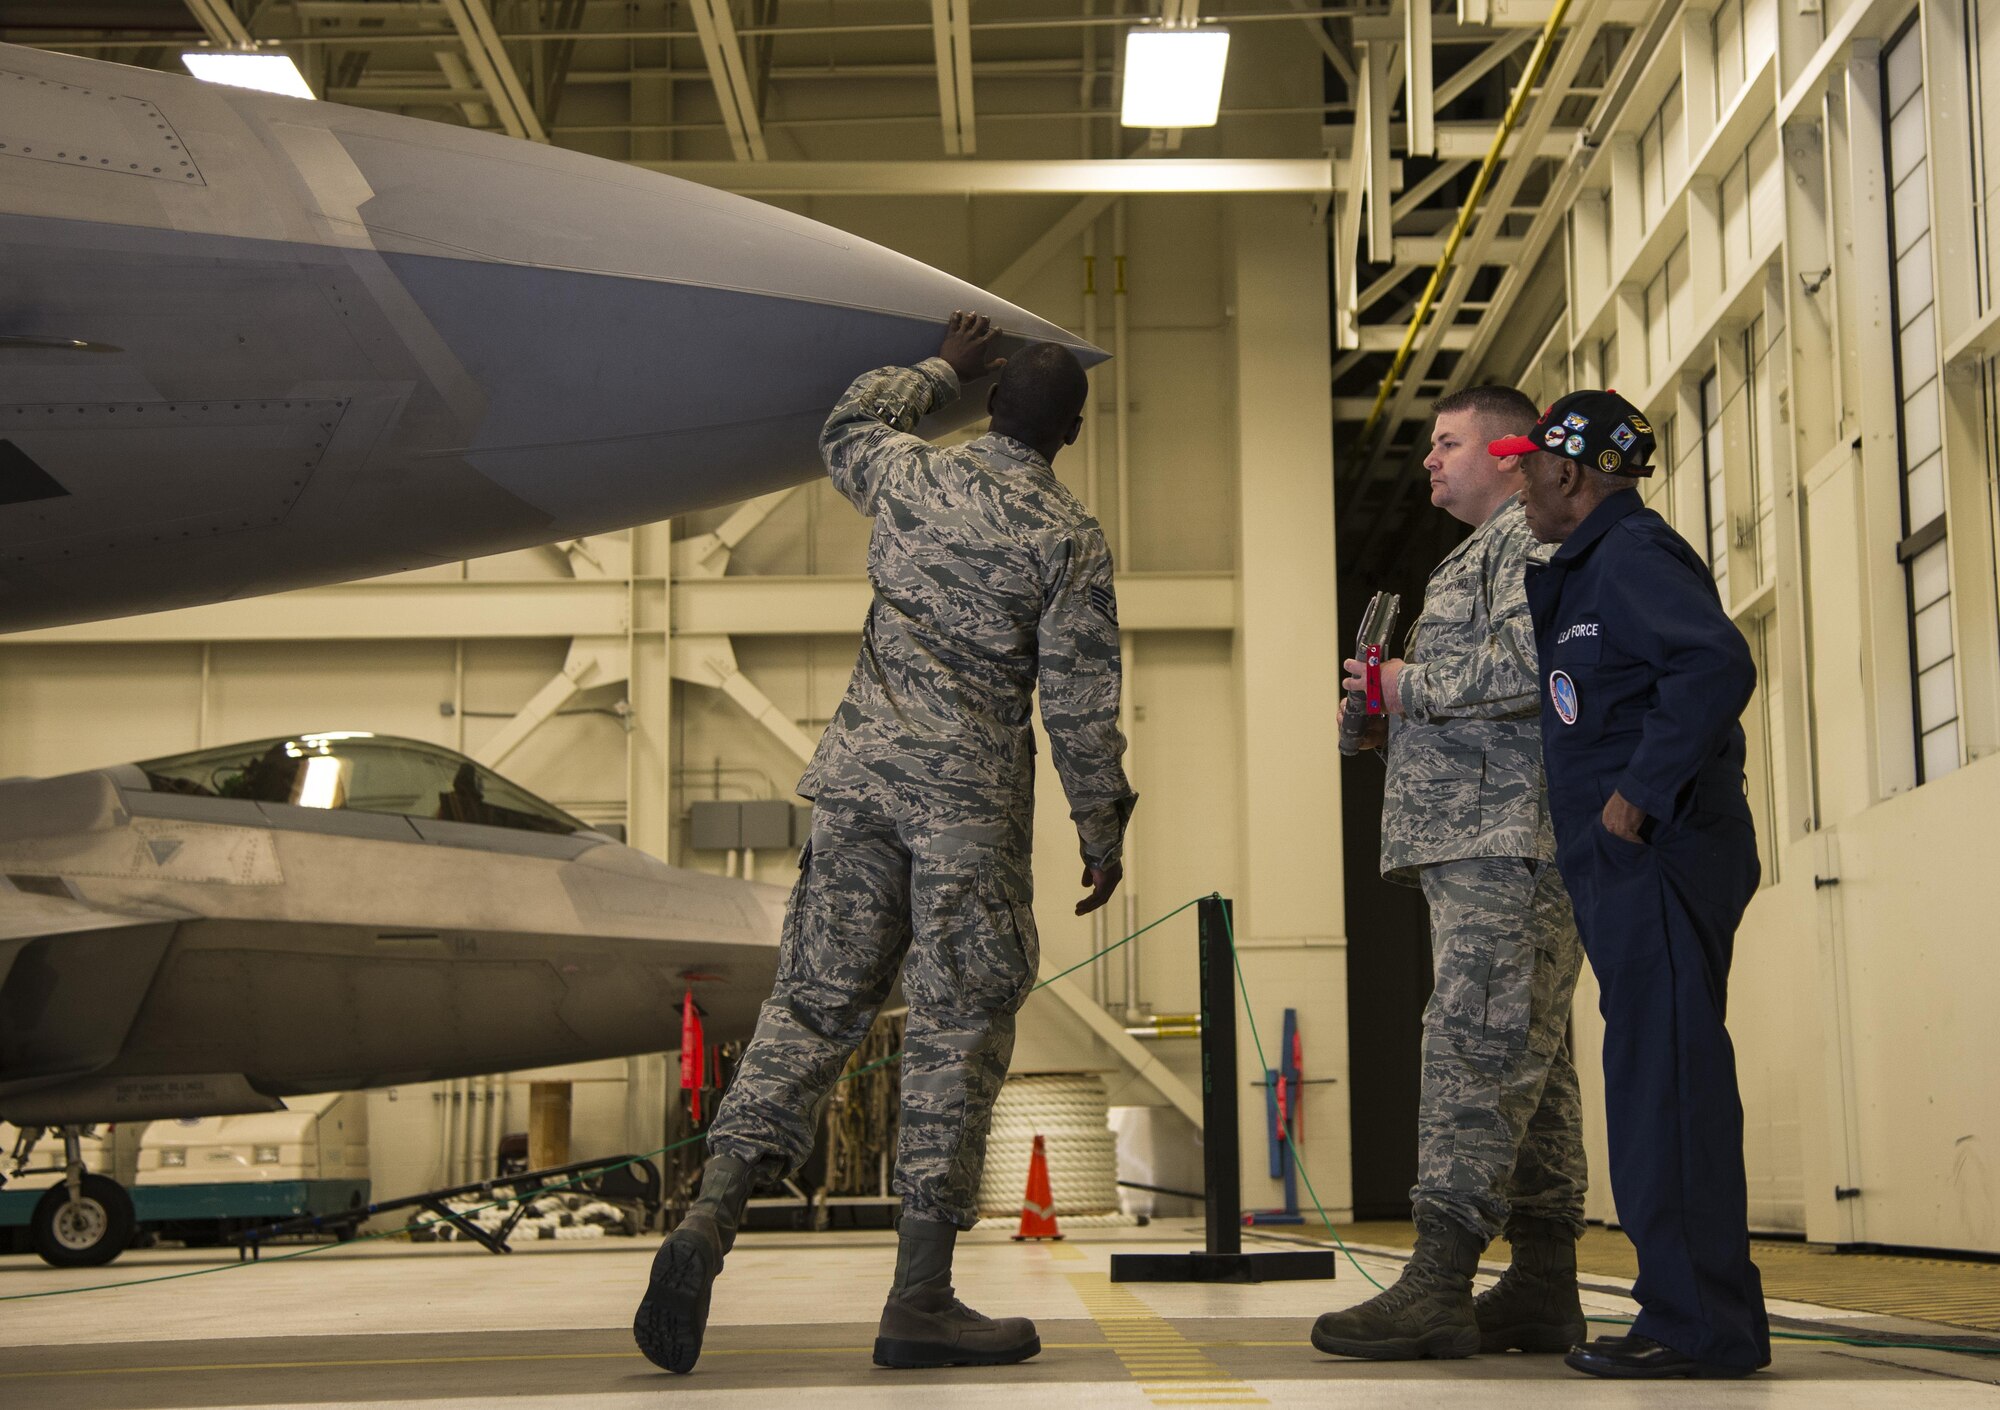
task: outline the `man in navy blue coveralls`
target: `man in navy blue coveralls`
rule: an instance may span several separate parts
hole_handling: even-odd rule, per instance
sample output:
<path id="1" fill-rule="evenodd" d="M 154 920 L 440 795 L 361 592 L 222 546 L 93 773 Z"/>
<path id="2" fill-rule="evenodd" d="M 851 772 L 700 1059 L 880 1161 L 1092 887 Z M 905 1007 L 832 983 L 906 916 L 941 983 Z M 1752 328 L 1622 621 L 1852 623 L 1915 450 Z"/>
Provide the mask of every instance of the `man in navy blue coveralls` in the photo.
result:
<path id="1" fill-rule="evenodd" d="M 1572 1351 L 1567 1364 L 1590 1374 L 1618 1377 L 1741 1376 L 1769 1363 L 1769 1334 L 1759 1274 L 1749 1255 L 1741 1106 L 1724 1007 L 1735 929 L 1758 884 L 1759 862 L 1744 787 L 1745 738 L 1738 721 L 1755 685 L 1755 668 L 1701 558 L 1635 492 L 1656 444 L 1643 415 L 1613 392 L 1581 391 L 1557 401 L 1529 434 L 1492 443 L 1493 454 L 1518 457 L 1528 528 L 1559 551 L 1525 573 L 1543 686 L 1542 736 L 1558 861 L 1601 992 L 1610 1176 L 1621 1224 L 1638 1249 L 1637 1316 L 1630 1336 L 1602 1338 Z"/>

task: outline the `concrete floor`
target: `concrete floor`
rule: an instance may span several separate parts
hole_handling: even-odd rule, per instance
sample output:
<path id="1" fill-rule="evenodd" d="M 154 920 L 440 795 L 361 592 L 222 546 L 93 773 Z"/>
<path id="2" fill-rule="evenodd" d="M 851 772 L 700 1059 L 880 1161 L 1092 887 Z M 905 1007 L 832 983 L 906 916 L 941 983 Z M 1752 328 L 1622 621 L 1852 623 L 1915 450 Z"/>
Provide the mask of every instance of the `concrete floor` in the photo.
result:
<path id="1" fill-rule="evenodd" d="M 1493 1407 L 1638 1406 L 1920 1407 L 2000 1406 L 2000 1358 L 1780 1342 L 1773 1368 L 1751 1380 L 1671 1387 L 1623 1386 L 1575 1376 L 1554 1357 L 1505 1356 L 1448 1363 L 1376 1364 L 1322 1358 L 1305 1341 L 1314 1314 L 1362 1299 L 1374 1289 L 1344 1261 L 1337 1281 L 1236 1287 L 1109 1283 L 1108 1256 L 1117 1249 L 1197 1247 L 1197 1227 L 1178 1223 L 1026 1246 L 982 1231 L 961 1243 L 959 1291 L 984 1312 L 1037 1318 L 1045 1350 L 1034 1362 L 995 1370 L 887 1373 L 869 1364 L 875 1319 L 894 1261 L 888 1234 L 745 1235 L 718 1287 L 707 1346 L 697 1371 L 685 1379 L 654 1371 L 634 1350 L 627 1327 L 650 1261 L 651 1243 L 530 1244 L 503 1258 L 461 1245 L 362 1244 L 200 1276 L 0 1304 L 0 1406 L 25 1410 L 150 1410 L 154 1407 L 454 1407 L 659 1406 L 669 1397 L 701 1405 L 934 1406 L 947 1386 L 954 1410 L 991 1405 L 1132 1406 L 1227 1405 L 1418 1407 L 1448 1400 Z M 160 1250 L 129 1254 L 109 1269 L 65 1273 L 28 1258 L 0 1258 L 0 1297 L 153 1278 L 219 1266 L 214 1253 Z M 1918 1338 L 1961 1330 L 1774 1300 L 1773 1323 L 1819 1332 L 1899 1330 Z M 1616 1281 L 1587 1277 L 1586 1311 L 1615 1318 L 1633 1310 Z M 1387 1283 L 1398 1269 L 1392 1250 L 1360 1250 L 1362 1266 Z"/>

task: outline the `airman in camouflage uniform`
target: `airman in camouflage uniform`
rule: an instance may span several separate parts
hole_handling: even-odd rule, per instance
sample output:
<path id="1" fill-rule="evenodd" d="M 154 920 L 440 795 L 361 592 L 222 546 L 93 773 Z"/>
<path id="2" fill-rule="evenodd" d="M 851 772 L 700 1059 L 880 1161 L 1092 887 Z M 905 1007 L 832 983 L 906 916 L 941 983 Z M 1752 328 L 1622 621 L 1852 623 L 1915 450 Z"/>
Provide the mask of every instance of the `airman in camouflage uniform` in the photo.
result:
<path id="1" fill-rule="evenodd" d="M 1586 1176 L 1578 1083 L 1566 1032 L 1583 952 L 1558 870 L 1542 771 L 1537 661 L 1523 572 L 1536 546 L 1509 478 L 1486 449 L 1489 440 L 1534 424 L 1535 406 L 1511 388 L 1476 388 L 1440 403 L 1430 458 L 1434 502 L 1475 528 L 1434 570 L 1404 658 L 1382 668 L 1390 708 L 1381 865 L 1385 878 L 1422 887 L 1430 911 L 1435 982 L 1424 1016 L 1415 1204 L 1420 1244 L 1402 1280 L 1378 1299 L 1319 1319 L 1312 1339 L 1324 1351 L 1381 1358 L 1468 1355 L 1477 1350 L 1566 1350 L 1585 1333 L 1574 1285 L 1574 1244 L 1582 1229 Z M 1481 1250 L 1505 1227 L 1516 1250 L 1514 1270 L 1475 1304 L 1469 1284 Z"/>
<path id="2" fill-rule="evenodd" d="M 1074 356 L 1053 344 L 1033 345 L 1008 362 L 989 402 L 995 429 L 963 446 L 942 450 L 911 433 L 918 420 L 958 396 L 962 379 L 983 374 L 990 327 L 970 315 L 955 317 L 942 354 L 913 368 L 882 368 L 855 380 L 826 423 L 820 445 L 834 485 L 874 523 L 867 562 L 874 593 L 852 681 L 798 789 L 816 804 L 782 938 L 777 982 L 712 1127 L 702 1197 L 662 1250 L 634 1329 L 642 1349 L 667 1369 L 689 1370 L 698 1352 L 709 1292 L 749 1188 L 792 1174 L 810 1154 L 823 1101 L 901 971 L 908 1007 L 895 1186 L 903 1201 L 897 1280 L 884 1314 L 875 1360 L 888 1365 L 999 1364 L 1039 1351 L 1032 1322 L 981 1318 L 953 1299 L 948 1273 L 955 1232 L 972 1225 L 991 1111 L 1011 1058 L 1016 1013 L 1033 988 L 1038 961 L 1030 860 L 1035 746 L 1031 715 L 1036 686 L 1055 763 L 1071 805 L 1091 893 L 1078 913 L 1106 902 L 1118 883 L 1125 826 L 1135 800 L 1121 765 L 1119 637 L 1111 558 L 1099 526 L 1049 469 L 1053 454 L 1075 437 L 1087 384 Z"/>

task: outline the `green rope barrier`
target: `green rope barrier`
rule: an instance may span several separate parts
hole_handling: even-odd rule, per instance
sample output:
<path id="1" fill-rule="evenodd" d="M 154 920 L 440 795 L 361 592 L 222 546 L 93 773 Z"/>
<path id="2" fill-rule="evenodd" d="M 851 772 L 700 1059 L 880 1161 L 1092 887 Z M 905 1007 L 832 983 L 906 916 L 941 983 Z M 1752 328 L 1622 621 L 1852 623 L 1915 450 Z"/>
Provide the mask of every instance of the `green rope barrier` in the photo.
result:
<path id="1" fill-rule="evenodd" d="M 1979 1355 L 2000 1355 L 2000 1347 L 1970 1347 L 1936 1342 L 1891 1340 L 1823 1334 L 1773 1331 L 1772 1339 L 1839 1344 L 1880 1349 L 1938 1350 Z M 1288 1129 L 1282 1131 L 1286 1146 L 1291 1150 L 1295 1166 L 1330 1237 L 1357 1271 L 1379 1291 L 1385 1286 L 1372 1276 L 1342 1239 L 1317 1198 L 1304 1161 Z M 1248 996 L 1248 990 L 1233 928 L 1233 908 L 1225 907 L 1223 913 L 1241 1005 L 1263 1070 L 1269 1069 Z M 1587 1321 L 1630 1326 L 1634 1320 L 1626 1317 L 1590 1316 Z M 1212 893 L 1208 899 L 1221 899 L 1219 893 Z"/>
<path id="2" fill-rule="evenodd" d="M 339 1244 L 314 1245 L 290 1252 L 174 1273 L 85 1286 L 0 1296 L 0 1302 L 48 1298 L 168 1282 L 305 1257 L 345 1245 Z M 646 1153 L 593 1168 L 590 1172 L 523 1194 L 507 1195 L 459 1212 L 462 1218 L 564 1190 L 605 1173 L 689 1147 L 706 1139 L 704 1134 L 698 1133 Z M 1196 897 L 1083 960 L 1035 984 L 1033 992 L 1037 992 L 1125 946 L 1200 903 L 1202 897 Z M 415 1220 L 400 1227 L 358 1236 L 347 1243 L 366 1242 L 397 1238 L 446 1222 L 434 1217 Z M 843 1075 L 835 1082 L 838 1086 L 902 1059 L 899 1051 Z"/>
<path id="3" fill-rule="evenodd" d="M 0 1302 L 36 1299 L 163 1283 L 304 1257 L 346 1245 L 330 1244 L 313 1246 L 255 1261 L 240 1261 L 175 1273 L 88 1286 L 0 1296 Z M 1977 1355 L 2000 1355 L 2000 1347 L 1972 1347 L 1936 1342 L 1774 1331 L 1773 1339 L 1891 1350 L 1935 1350 Z M 460 1212 L 463 1217 L 561 1191 L 605 1173 L 703 1142 L 705 1134 L 697 1133 L 648 1153 L 599 1167 L 556 1184 L 543 1186 L 529 1193 L 505 1196 Z M 1385 1289 L 1343 1240 L 1318 1197 L 1305 1162 L 1288 1128 L 1282 1130 L 1283 1138 L 1323 1227 L 1352 1266 L 1377 1290 Z M 1035 984 L 1035 993 L 1132 942 L 1206 900 L 1222 899 L 1217 891 L 1183 904 L 1085 959 Z M 1237 982 L 1238 996 L 1262 1071 L 1270 1069 L 1255 1018 L 1233 926 L 1233 908 L 1224 908 L 1225 929 Z M 400 1237 L 443 1222 L 434 1218 L 359 1237 L 348 1242 L 365 1242 Z M 837 1086 L 902 1059 L 899 1051 L 839 1077 Z M 1588 1321 L 1614 1325 L 1632 1325 L 1631 1318 L 1594 1316 Z"/>

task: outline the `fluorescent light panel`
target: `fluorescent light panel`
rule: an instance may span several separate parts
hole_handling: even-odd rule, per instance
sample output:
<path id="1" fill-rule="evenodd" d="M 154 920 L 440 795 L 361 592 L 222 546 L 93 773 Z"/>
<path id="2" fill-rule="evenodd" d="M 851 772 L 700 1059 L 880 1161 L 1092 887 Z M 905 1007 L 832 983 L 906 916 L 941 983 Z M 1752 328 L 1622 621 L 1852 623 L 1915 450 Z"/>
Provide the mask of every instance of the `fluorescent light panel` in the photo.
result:
<path id="1" fill-rule="evenodd" d="M 220 50 L 202 50 L 182 53 L 184 66 L 192 75 L 204 81 L 311 100 L 315 97 L 292 59 L 285 54 L 236 52 Z"/>
<path id="2" fill-rule="evenodd" d="M 1216 28 L 1176 30 L 1134 29 L 1127 35 L 1121 124 L 1126 127 L 1154 129 L 1205 127 L 1216 125 L 1229 41 L 1228 31 Z"/>

